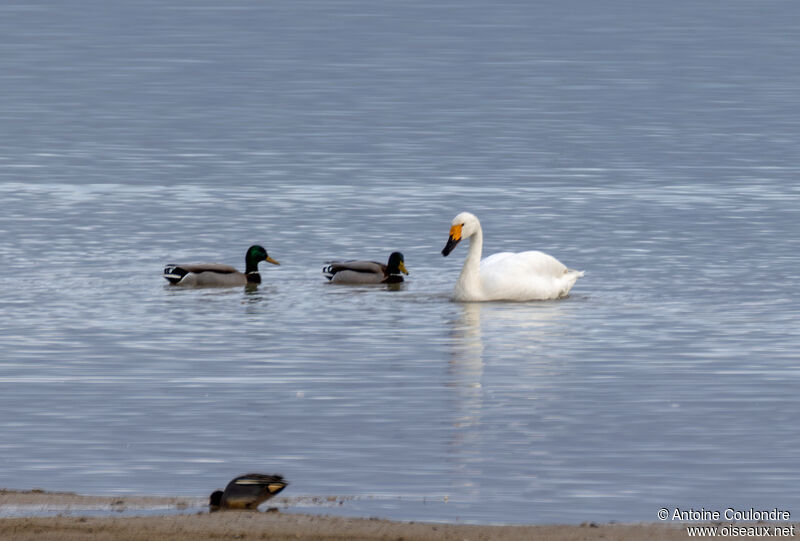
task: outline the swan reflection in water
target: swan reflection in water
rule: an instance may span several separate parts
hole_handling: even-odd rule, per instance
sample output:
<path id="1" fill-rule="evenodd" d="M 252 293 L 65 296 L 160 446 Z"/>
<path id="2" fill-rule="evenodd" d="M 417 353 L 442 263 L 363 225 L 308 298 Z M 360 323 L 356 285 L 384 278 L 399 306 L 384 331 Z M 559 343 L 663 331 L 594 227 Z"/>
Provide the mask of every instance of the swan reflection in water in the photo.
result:
<path id="1" fill-rule="evenodd" d="M 483 455 L 493 449 L 491 441 L 492 427 L 482 426 L 482 417 L 510 405 L 514 411 L 520 411 L 519 404 L 498 404 L 498 400 L 503 401 L 514 400 L 514 395 L 537 400 L 547 396 L 559 369 L 553 358 L 552 349 L 558 350 L 557 344 L 561 342 L 575 308 L 562 301 L 528 303 L 460 303 L 458 317 L 451 321 L 451 353 L 448 365 L 448 383 L 453 399 L 451 436 L 448 441 L 448 453 L 453 472 L 451 489 L 466 501 L 476 501 L 481 495 L 481 481 L 485 476 L 481 466 L 491 461 L 494 457 Z M 535 415 L 535 404 L 531 403 L 525 407 L 530 409 L 530 415 Z"/>
<path id="2" fill-rule="evenodd" d="M 480 495 L 481 463 L 482 448 L 480 434 L 481 413 L 484 399 L 482 386 L 483 372 L 483 342 L 481 332 L 481 311 L 482 307 L 480 303 L 465 303 L 458 306 L 460 312 L 456 319 L 452 321 L 451 338 L 452 350 L 448 368 L 448 377 L 446 385 L 452 390 L 453 404 L 451 409 L 452 427 L 447 443 L 448 449 L 448 459 L 452 466 L 452 490 L 461 498 L 471 501 L 477 500 Z"/>

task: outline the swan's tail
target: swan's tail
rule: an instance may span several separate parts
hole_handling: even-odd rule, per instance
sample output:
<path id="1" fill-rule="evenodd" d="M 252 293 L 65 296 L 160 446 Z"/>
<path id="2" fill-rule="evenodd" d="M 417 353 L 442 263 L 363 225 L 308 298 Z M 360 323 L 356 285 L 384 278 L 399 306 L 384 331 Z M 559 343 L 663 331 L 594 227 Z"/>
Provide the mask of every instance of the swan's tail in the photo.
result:
<path id="1" fill-rule="evenodd" d="M 571 289 L 574 285 L 578 278 L 584 276 L 585 272 L 572 269 L 567 269 L 564 273 L 564 278 L 562 281 L 563 286 L 559 293 L 557 298 L 561 298 L 566 297 Z"/>

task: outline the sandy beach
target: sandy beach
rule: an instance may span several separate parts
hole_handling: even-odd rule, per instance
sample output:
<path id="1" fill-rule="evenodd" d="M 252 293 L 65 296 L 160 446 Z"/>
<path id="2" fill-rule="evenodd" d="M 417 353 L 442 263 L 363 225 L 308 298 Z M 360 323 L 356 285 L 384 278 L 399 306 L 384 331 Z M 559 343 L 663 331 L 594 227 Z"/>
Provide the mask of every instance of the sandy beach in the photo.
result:
<path id="1" fill-rule="evenodd" d="M 195 507 L 200 500 L 188 498 L 134 497 L 101 497 L 62 493 L 0 490 L 0 514 L 9 509 L 30 508 L 32 516 L 0 519 L 0 539 L 18 541 L 87 541 L 98 540 L 155 541 L 176 541 L 204 539 L 225 540 L 257 539 L 264 540 L 292 539 L 297 540 L 394 540 L 415 541 L 438 540 L 532 540 L 539 539 L 557 541 L 600 540 L 682 540 L 688 537 L 686 530 L 680 526 L 664 524 L 602 524 L 514 526 L 494 526 L 400 522 L 377 519 L 348 518 L 281 512 L 228 511 L 215 513 L 167 514 Z M 107 509 L 110 515 L 122 510 L 166 510 L 165 514 L 153 516 L 80 516 L 79 509 Z M 55 511 L 69 513 L 57 516 L 40 516 Z"/>

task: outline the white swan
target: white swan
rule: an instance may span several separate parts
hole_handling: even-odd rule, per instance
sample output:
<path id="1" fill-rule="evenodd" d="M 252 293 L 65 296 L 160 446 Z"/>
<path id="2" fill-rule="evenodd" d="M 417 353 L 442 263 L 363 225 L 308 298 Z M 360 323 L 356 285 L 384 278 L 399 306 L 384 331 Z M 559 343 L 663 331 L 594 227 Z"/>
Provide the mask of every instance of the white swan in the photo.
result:
<path id="1" fill-rule="evenodd" d="M 461 212 L 452 221 L 448 241 L 442 252 L 442 256 L 447 256 L 463 238 L 470 238 L 469 250 L 460 275 L 454 289 L 454 301 L 475 301 L 514 300 L 518 301 L 555 299 L 566 296 L 583 272 L 569 269 L 555 258 L 539 251 L 528 251 L 519 253 L 503 252 L 494 254 L 481 260 L 483 237 L 481 226 L 477 217 L 468 212 Z"/>

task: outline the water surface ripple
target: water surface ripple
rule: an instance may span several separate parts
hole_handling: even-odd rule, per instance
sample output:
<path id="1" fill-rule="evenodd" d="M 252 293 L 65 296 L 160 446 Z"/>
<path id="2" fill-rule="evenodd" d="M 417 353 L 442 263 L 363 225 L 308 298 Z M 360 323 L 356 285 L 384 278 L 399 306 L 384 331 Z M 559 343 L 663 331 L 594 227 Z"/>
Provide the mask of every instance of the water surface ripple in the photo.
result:
<path id="1" fill-rule="evenodd" d="M 201 498 L 236 475 L 250 471 L 283 472 L 294 496 L 337 496 L 344 504 L 321 512 L 420 520 L 507 523 L 654 521 L 659 507 L 800 509 L 797 368 L 800 248 L 799 135 L 796 6 L 792 1 L 677 3 L 654 7 L 624 1 L 541 4 L 471 0 L 454 5 L 413 2 L 169 2 L 9 5 L 0 8 L 0 120 L 0 261 L 0 486 L 110 494 L 153 494 Z M 458 304 L 448 298 L 467 249 L 460 246 L 448 259 L 440 256 L 452 215 L 469 209 L 483 220 L 486 252 L 540 249 L 585 272 L 568 298 L 557 302 Z M 260 288 L 188 290 L 169 288 L 160 276 L 164 263 L 208 259 L 242 266 L 244 250 L 252 243 L 262 243 L 282 266 L 265 268 Z M 392 250 L 403 251 L 411 276 L 401 287 L 343 287 L 327 285 L 319 271 L 330 258 L 385 259 Z"/>

